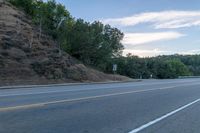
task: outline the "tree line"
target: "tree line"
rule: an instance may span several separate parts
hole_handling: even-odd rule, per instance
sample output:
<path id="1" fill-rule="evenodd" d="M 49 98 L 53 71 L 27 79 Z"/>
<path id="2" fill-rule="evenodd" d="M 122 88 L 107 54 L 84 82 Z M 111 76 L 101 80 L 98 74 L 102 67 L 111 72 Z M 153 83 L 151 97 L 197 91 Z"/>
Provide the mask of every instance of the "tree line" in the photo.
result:
<path id="1" fill-rule="evenodd" d="M 125 57 L 122 56 L 118 58 L 115 58 L 113 62 L 118 65 L 118 68 L 117 73 L 128 76 L 132 78 L 144 78 L 146 79 L 151 78 L 162 79 L 177 78 L 180 76 L 190 76 L 195 75 L 195 71 L 193 71 L 194 63 L 197 61 L 195 61 L 190 64 L 185 64 L 181 57 L 187 57 L 185 56 L 180 55 L 166 56 L 162 56 L 152 57 L 140 58 L 140 57 L 129 54 Z M 193 58 L 193 56 L 191 56 L 187 59 L 189 60 Z M 112 72 L 111 68 L 107 71 Z M 200 55 L 198 58 L 200 59 Z"/>
<path id="2" fill-rule="evenodd" d="M 121 56 L 121 57 L 113 59 L 113 63 L 117 64 L 118 68 L 117 73 L 134 78 L 155 78 L 160 79 L 177 78 L 180 76 L 200 76 L 200 55 L 181 55 L 177 54 L 173 55 L 165 55 L 161 56 L 153 57 L 140 58 L 140 57 L 129 54 L 125 57 Z M 112 73 L 112 69 L 109 69 L 108 72 Z"/>
<path id="3" fill-rule="evenodd" d="M 176 78 L 179 76 L 195 75 L 200 75 L 200 55 L 186 55 L 188 56 L 179 55 L 163 56 L 143 58 L 129 54 L 126 57 L 122 56 L 122 51 L 124 48 L 121 42 L 124 36 L 124 35 L 120 30 L 109 25 L 105 25 L 98 21 L 92 22 L 92 23 L 84 21 L 83 19 L 77 19 L 73 18 L 67 9 L 63 5 L 58 3 L 54 0 L 49 0 L 45 2 L 41 0 L 9 0 L 12 4 L 21 9 L 25 11 L 32 19 L 35 25 L 39 27 L 40 34 L 40 38 L 42 33 L 46 33 L 56 40 L 61 50 L 65 51 L 74 57 L 81 61 L 86 65 L 93 67 L 105 72 L 109 73 L 113 73 L 112 70 L 113 63 L 118 65 L 117 73 L 123 75 L 128 76 L 132 78 L 158 78 L 162 79 L 167 78 Z"/>

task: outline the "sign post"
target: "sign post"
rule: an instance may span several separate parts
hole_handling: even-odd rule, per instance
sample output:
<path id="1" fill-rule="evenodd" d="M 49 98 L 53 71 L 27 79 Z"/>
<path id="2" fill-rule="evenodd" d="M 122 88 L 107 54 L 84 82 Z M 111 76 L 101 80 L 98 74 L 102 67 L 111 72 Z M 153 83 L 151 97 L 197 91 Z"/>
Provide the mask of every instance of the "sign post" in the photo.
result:
<path id="1" fill-rule="evenodd" d="M 117 69 L 117 64 L 113 64 L 113 69 L 114 75 L 116 73 Z"/>

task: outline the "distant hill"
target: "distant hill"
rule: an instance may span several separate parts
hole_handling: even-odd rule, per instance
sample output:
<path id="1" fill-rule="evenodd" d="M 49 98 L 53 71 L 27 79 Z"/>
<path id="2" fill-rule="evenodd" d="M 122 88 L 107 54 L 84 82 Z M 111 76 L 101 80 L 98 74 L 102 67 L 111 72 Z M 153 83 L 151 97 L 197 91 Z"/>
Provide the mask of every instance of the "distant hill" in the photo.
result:
<path id="1" fill-rule="evenodd" d="M 11 84 L 42 84 L 51 83 L 70 82 L 101 81 L 124 80 L 129 80 L 129 78 L 123 76 L 115 75 L 109 75 L 87 67 L 72 57 L 68 54 L 64 52 L 59 50 L 58 46 L 54 40 L 49 36 L 43 33 L 40 40 L 39 37 L 39 31 L 37 27 L 33 25 L 30 18 L 23 12 L 14 7 L 10 4 L 2 0 L 0 0 L 0 85 Z"/>

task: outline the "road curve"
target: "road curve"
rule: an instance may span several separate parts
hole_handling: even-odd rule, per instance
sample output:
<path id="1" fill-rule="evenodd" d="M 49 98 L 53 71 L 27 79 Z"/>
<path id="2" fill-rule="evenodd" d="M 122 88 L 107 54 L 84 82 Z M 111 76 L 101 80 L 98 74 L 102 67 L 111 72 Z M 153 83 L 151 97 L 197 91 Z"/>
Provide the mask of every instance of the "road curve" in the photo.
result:
<path id="1" fill-rule="evenodd" d="M 200 127 L 200 79 L 177 79 L 175 80 L 145 80 L 141 82 L 116 83 L 106 84 L 101 84 L 66 86 L 62 86 L 42 87 L 10 89 L 0 90 L 0 133 L 141 133 L 191 133 L 200 133 Z"/>

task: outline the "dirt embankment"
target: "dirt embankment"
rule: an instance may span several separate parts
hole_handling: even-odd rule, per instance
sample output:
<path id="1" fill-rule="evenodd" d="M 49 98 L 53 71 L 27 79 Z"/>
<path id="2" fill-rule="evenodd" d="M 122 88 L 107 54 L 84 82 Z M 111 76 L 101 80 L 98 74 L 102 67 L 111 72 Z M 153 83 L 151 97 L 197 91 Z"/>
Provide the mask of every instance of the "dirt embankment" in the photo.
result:
<path id="1" fill-rule="evenodd" d="M 52 39 L 52 38 L 44 34 L 42 34 L 40 38 L 40 33 L 37 27 L 33 26 L 30 18 L 23 12 L 17 9 L 8 3 L 0 0 L 0 85 L 23 84 L 45 84 L 50 83 L 73 82 L 85 82 L 92 81 L 99 82 L 106 81 L 119 80 L 117 81 L 129 80 L 129 78 L 123 76 L 115 75 L 108 75 L 85 66 L 75 59 L 63 51 L 61 53 L 56 43 Z"/>

